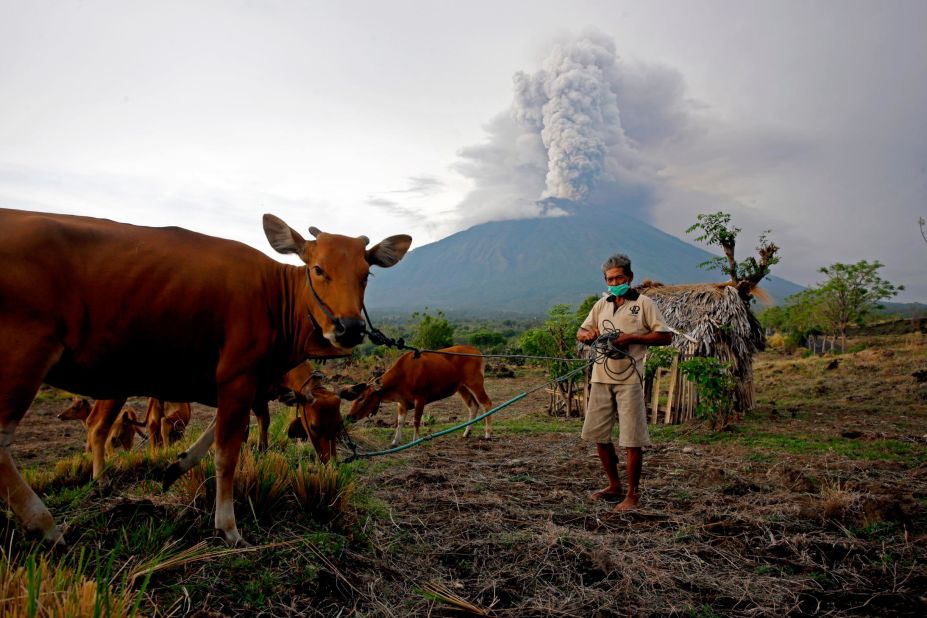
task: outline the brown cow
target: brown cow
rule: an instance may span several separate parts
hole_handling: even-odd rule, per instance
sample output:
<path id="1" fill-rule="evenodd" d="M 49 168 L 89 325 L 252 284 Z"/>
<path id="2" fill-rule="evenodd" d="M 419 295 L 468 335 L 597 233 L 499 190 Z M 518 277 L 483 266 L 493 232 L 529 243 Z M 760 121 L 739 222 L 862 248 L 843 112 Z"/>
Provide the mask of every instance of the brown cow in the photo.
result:
<path id="1" fill-rule="evenodd" d="M 397 234 L 368 249 L 368 238 L 328 234 L 310 227 L 310 242 L 274 215 L 263 216 L 264 233 L 276 252 L 296 254 L 305 265 L 285 265 L 244 244 L 176 228 L 143 227 L 94 218 L 0 209 L 0 420 L 0 494 L 27 529 L 54 543 L 62 536 L 47 508 L 19 474 L 10 451 L 16 428 L 43 382 L 94 398 L 115 400 L 135 395 L 216 406 L 216 496 L 215 527 L 230 545 L 242 542 L 233 510 L 232 487 L 241 443 L 252 404 L 274 379 L 308 358 L 345 356 L 363 339 L 367 327 L 362 316 L 364 290 L 371 265 L 391 267 L 405 255 L 412 238 Z M 118 410 L 111 410 L 92 436 L 95 477 L 103 469 L 103 443 Z"/>
<path id="2" fill-rule="evenodd" d="M 269 423 L 268 399 L 292 392 L 297 409 L 297 414 L 305 417 L 309 436 L 321 460 L 326 463 L 336 455 L 336 441 L 343 428 L 340 412 L 340 398 L 329 391 L 319 388 L 319 375 L 307 360 L 285 374 L 265 394 L 254 402 L 253 409 L 261 430 L 260 445 L 261 450 L 267 450 L 267 430 Z M 178 459 L 165 470 L 163 478 L 164 492 L 182 475 L 200 461 L 208 451 L 214 440 L 216 423 L 214 419 L 196 441 L 184 452 L 178 455 Z M 321 398 L 321 402 L 316 402 L 316 396 Z M 335 398 L 334 404 L 328 395 Z M 291 423 L 290 432 L 294 431 Z"/>
<path id="3" fill-rule="evenodd" d="M 92 406 L 85 398 L 74 398 L 69 406 L 56 417 L 61 420 L 78 420 L 82 422 L 87 430 L 87 437 L 85 447 L 85 452 L 91 452 L 91 434 L 107 415 L 109 406 L 120 403 L 107 400 L 98 400 Z M 134 409 L 129 406 L 124 406 L 118 415 L 116 421 L 111 426 L 105 446 L 106 455 L 111 455 L 116 448 L 120 447 L 126 450 L 131 450 L 133 446 L 136 432 L 144 438 L 144 434 L 137 426 L 137 417 Z"/>
<path id="4" fill-rule="evenodd" d="M 167 446 L 176 442 L 182 438 L 191 418 L 191 405 L 186 402 L 171 402 L 149 397 L 145 420 L 138 425 L 148 427 L 150 450 L 154 453 L 160 446 Z"/>
<path id="5" fill-rule="evenodd" d="M 341 398 L 335 393 L 322 386 L 323 373 L 313 371 L 306 386 L 297 394 L 296 409 L 296 417 L 288 427 L 288 437 L 292 439 L 310 440 L 323 463 L 328 463 L 330 459 L 336 457 L 336 439 L 343 429 L 343 425 L 340 413 Z M 306 397 L 303 393 L 311 397 Z"/>
<path id="6" fill-rule="evenodd" d="M 477 356 L 459 356 L 423 352 L 417 359 L 411 351 L 400 357 L 381 377 L 368 384 L 360 384 L 341 392 L 343 399 L 355 400 L 347 417 L 352 420 L 362 419 L 377 411 L 382 402 L 396 402 L 398 406 L 396 434 L 391 444 L 394 448 L 400 443 L 407 410 L 414 406 L 414 440 L 418 439 L 421 418 L 425 405 L 452 396 L 456 391 L 463 400 L 469 411 L 469 420 L 475 417 L 481 404 L 486 412 L 493 406 L 484 389 L 484 359 Z M 439 351 L 471 355 L 480 355 L 480 350 L 470 346 L 452 346 Z M 491 438 L 491 416 L 485 419 L 485 438 Z M 468 437 L 472 426 L 465 428 L 464 437 Z"/>

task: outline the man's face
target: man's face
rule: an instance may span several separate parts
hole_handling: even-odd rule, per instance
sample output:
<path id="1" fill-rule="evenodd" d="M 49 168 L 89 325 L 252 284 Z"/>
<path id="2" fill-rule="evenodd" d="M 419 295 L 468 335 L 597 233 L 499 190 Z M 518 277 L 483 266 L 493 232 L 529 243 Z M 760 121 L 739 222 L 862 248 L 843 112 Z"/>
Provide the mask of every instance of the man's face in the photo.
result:
<path id="1" fill-rule="evenodd" d="M 622 268 L 612 268 L 607 270 L 604 274 L 606 284 L 610 286 L 619 286 L 626 283 L 630 285 L 632 278 L 627 276 Z"/>

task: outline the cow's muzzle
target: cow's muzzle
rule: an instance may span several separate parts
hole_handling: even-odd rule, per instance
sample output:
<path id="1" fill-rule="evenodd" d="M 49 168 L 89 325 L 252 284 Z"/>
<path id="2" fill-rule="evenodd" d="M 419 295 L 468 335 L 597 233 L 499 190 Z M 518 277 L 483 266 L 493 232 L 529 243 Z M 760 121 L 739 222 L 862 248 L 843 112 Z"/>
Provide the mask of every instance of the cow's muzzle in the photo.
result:
<path id="1" fill-rule="evenodd" d="M 343 347 L 354 347 L 362 342 L 366 331 L 366 323 L 363 319 L 357 318 L 339 318 L 334 321 L 336 342 Z"/>

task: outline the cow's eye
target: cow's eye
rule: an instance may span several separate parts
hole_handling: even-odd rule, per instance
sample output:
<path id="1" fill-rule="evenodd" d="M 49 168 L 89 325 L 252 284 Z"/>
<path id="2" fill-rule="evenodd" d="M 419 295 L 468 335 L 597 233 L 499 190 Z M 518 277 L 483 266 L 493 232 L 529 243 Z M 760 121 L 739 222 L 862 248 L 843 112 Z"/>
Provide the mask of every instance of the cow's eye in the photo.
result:
<path id="1" fill-rule="evenodd" d="M 320 266 L 316 265 L 314 267 L 313 265 L 313 270 L 316 275 L 320 277 L 324 276 L 324 272 L 322 268 Z"/>

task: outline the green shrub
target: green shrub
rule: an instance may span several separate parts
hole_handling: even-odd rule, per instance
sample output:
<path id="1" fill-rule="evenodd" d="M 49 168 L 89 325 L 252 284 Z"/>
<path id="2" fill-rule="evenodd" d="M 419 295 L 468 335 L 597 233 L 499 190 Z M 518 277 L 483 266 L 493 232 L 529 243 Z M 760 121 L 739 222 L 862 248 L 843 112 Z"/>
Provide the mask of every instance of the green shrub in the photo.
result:
<path id="1" fill-rule="evenodd" d="M 708 421 L 713 429 L 720 431 L 726 428 L 730 421 L 734 403 L 734 391 L 736 383 L 729 363 L 724 363 L 713 357 L 697 357 L 682 362 L 679 366 L 685 376 L 696 385 L 698 400 L 696 411 L 697 416 Z"/>

